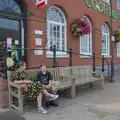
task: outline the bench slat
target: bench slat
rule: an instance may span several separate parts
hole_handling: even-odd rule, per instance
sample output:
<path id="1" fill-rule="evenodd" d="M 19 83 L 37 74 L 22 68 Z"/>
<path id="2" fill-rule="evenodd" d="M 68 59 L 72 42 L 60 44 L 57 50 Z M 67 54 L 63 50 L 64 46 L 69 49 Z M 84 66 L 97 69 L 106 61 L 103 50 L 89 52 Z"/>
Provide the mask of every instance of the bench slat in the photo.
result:
<path id="1" fill-rule="evenodd" d="M 15 92 L 11 92 L 10 95 L 16 98 L 19 98 L 19 95 L 14 93 Z"/>
<path id="2" fill-rule="evenodd" d="M 19 111 L 20 111 L 19 107 L 16 106 L 12 104 L 11 107 Z"/>

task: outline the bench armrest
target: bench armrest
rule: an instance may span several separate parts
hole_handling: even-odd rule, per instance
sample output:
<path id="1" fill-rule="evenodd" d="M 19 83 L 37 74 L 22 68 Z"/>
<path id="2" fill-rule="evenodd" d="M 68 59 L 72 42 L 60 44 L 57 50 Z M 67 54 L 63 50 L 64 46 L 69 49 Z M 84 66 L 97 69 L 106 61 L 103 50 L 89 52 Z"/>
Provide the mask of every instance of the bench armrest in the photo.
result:
<path id="1" fill-rule="evenodd" d="M 69 76 L 59 76 L 61 80 L 62 79 L 66 79 L 69 80 L 67 79 L 71 80 L 75 80 L 75 77 Z"/>
<path id="2" fill-rule="evenodd" d="M 104 79 L 104 73 L 101 73 L 101 78 Z"/>
<path id="3" fill-rule="evenodd" d="M 9 85 L 18 89 L 24 88 L 23 87 L 23 86 L 15 83 L 13 82 L 9 82 L 8 85 Z"/>

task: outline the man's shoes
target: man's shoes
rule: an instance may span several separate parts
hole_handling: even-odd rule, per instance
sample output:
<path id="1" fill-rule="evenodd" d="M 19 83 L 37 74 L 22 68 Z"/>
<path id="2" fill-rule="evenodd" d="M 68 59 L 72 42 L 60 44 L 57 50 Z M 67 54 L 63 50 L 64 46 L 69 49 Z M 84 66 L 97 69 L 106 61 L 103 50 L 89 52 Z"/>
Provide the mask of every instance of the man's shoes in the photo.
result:
<path id="1" fill-rule="evenodd" d="M 38 110 L 38 112 L 42 113 L 43 114 L 47 114 L 48 112 L 42 107 L 41 106 Z"/>
<path id="2" fill-rule="evenodd" d="M 49 109 L 50 107 L 50 101 L 46 102 L 46 108 Z"/>
<path id="3" fill-rule="evenodd" d="M 56 102 L 52 100 L 51 102 L 50 100 L 50 105 L 54 107 L 58 107 L 59 106 Z"/>
<path id="4" fill-rule="evenodd" d="M 49 101 L 50 99 L 50 101 L 55 100 L 59 97 L 59 95 L 55 95 L 51 94 Z"/>
<path id="5" fill-rule="evenodd" d="M 55 107 L 59 107 L 59 106 L 56 102 L 52 100 L 53 101 L 50 101 L 46 102 L 46 107 L 48 110 L 51 106 Z"/>

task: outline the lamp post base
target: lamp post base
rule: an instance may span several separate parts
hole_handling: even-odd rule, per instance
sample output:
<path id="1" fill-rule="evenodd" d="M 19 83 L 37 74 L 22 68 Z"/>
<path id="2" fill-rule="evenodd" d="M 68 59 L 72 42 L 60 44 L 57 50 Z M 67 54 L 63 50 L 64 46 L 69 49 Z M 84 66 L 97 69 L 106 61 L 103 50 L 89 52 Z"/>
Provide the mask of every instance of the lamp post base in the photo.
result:
<path id="1" fill-rule="evenodd" d="M 115 83 L 115 80 L 113 78 L 108 81 L 111 83 Z"/>

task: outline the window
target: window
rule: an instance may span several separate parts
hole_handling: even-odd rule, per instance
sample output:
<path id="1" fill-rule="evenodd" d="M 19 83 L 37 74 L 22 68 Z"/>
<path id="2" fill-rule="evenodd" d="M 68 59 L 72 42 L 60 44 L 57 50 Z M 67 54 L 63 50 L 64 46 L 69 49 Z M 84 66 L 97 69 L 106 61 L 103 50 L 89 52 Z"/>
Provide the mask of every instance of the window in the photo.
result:
<path id="1" fill-rule="evenodd" d="M 105 24 L 107 23 L 103 24 L 102 29 L 102 55 L 109 56 L 110 54 L 110 35 L 109 37 L 110 33 L 109 35 L 109 29 L 107 24 Z"/>
<path id="2" fill-rule="evenodd" d="M 53 6 L 52 6 L 48 9 L 47 14 L 47 48 L 50 49 L 50 47 L 53 47 L 53 45 L 56 45 L 57 50 L 61 50 L 66 51 L 66 41 L 67 43 L 66 38 L 66 21 L 64 13 L 62 12 L 60 8 Z M 63 52 L 57 52 L 57 56 L 58 54 L 59 56 L 67 53 Z M 49 52 L 47 52 L 51 54 L 53 53 Z"/>
<path id="3" fill-rule="evenodd" d="M 20 47 L 24 48 L 24 25 L 23 18 L 21 16 L 25 14 L 24 9 L 24 8 L 19 2 L 18 4 L 19 0 L 0 0 L 0 39 L 1 37 L 0 42 L 1 44 L 4 40 L 6 43 L 7 38 L 10 37 L 12 38 L 12 42 L 14 46 L 14 43 L 17 47 L 18 48 L 22 48 Z M 18 56 L 20 57 L 24 56 L 24 50 L 18 51 Z M 0 46 L 0 48 L 1 50 L 3 46 Z M 2 54 L 2 52 L 0 56 L 4 56 Z"/>
<path id="4" fill-rule="evenodd" d="M 80 54 L 88 55 L 92 55 L 92 27 L 90 22 L 88 18 L 86 17 L 85 17 L 90 25 L 91 26 L 91 30 L 90 34 L 82 36 L 81 38 L 80 36 Z"/>
<path id="5" fill-rule="evenodd" d="M 120 58 L 120 42 L 118 42 L 117 45 L 117 56 L 119 56 Z"/>
<path id="6" fill-rule="evenodd" d="M 120 9 L 120 0 L 117 0 L 117 9 Z"/>
<path id="7" fill-rule="evenodd" d="M 106 3 L 110 4 L 110 0 L 101 0 L 104 1 Z"/>
<path id="8" fill-rule="evenodd" d="M 3 11 L 9 13 L 14 13 L 21 14 L 22 13 L 21 10 L 20 6 L 16 3 L 16 0 L 0 0 L 0 11 Z"/>

